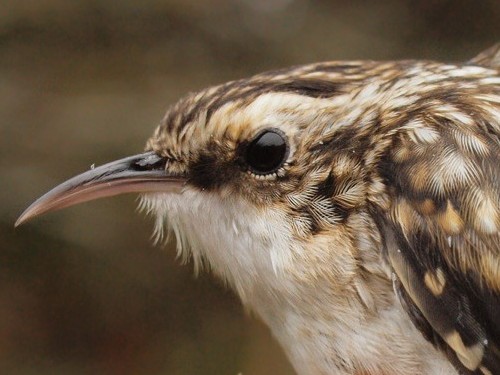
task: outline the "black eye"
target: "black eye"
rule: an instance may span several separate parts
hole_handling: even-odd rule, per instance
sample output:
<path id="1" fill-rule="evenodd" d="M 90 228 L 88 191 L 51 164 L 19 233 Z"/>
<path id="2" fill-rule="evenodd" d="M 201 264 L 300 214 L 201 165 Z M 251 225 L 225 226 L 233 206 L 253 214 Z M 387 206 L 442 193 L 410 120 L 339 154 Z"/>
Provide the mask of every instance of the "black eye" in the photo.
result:
<path id="1" fill-rule="evenodd" d="M 256 136 L 247 147 L 245 154 L 245 161 L 254 173 L 262 175 L 272 173 L 279 169 L 285 162 L 288 155 L 288 146 L 284 136 L 277 130 L 265 130 Z"/>

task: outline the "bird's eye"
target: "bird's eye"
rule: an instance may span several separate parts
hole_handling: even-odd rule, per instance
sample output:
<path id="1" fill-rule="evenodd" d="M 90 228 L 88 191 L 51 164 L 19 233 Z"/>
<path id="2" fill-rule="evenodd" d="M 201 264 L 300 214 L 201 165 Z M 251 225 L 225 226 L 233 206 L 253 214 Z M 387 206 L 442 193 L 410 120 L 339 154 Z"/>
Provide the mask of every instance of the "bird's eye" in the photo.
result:
<path id="1" fill-rule="evenodd" d="M 266 129 L 257 135 L 246 148 L 245 156 L 245 160 L 252 172 L 261 175 L 269 174 L 278 170 L 286 161 L 288 154 L 288 145 L 284 135 L 279 130 L 271 129 L 273 130 Z"/>

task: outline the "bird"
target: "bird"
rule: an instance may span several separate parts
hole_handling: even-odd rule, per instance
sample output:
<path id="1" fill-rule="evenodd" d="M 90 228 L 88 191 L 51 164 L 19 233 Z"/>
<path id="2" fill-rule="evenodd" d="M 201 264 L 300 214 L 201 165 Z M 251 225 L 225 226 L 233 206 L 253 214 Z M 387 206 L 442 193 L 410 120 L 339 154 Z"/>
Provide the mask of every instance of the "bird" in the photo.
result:
<path id="1" fill-rule="evenodd" d="M 500 374 L 500 42 L 467 62 L 445 63 L 428 60 L 322 62 L 276 70 L 190 93 L 170 108 L 141 153 L 96 167 L 62 183 L 30 205 L 17 221 L 16 226 L 38 215 L 94 199 L 130 192 L 141 193 L 140 207 L 155 218 L 155 239 L 162 242 L 170 233 L 176 236 L 179 256 L 192 261 L 196 271 L 207 270 L 228 284 L 244 305 L 268 326 L 298 374 L 406 375 L 413 374 Z"/>

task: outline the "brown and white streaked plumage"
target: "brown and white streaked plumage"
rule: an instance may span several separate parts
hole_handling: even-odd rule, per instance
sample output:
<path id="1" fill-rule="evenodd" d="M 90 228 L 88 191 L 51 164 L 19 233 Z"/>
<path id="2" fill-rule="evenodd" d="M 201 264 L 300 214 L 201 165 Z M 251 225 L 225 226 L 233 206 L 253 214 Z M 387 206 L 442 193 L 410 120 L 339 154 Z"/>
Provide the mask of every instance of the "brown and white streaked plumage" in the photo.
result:
<path id="1" fill-rule="evenodd" d="M 98 197 L 133 191 L 146 192 L 141 205 L 157 217 L 156 233 L 160 238 L 165 227 L 176 233 L 180 255 L 193 259 L 196 267 L 207 266 L 232 287 L 246 306 L 267 323 L 300 374 L 500 374 L 500 44 L 464 64 L 446 64 L 428 61 L 320 63 L 265 73 L 191 94 L 171 108 L 147 145 L 148 152 L 91 170 L 57 187 L 32 205 L 19 219 L 19 223 L 43 212 Z"/>

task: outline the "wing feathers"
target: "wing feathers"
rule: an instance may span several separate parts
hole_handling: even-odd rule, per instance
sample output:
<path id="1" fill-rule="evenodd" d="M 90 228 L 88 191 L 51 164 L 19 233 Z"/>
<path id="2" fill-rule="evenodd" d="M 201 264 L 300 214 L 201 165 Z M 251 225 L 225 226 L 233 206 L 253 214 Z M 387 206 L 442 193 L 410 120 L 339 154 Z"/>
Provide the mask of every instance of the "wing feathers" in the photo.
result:
<path id="1" fill-rule="evenodd" d="M 393 147 L 384 157 L 380 170 L 390 193 L 392 205 L 389 212 L 377 213 L 386 217 L 382 224 L 389 259 L 402 289 L 399 293 L 406 296 L 404 304 L 413 320 L 424 330 L 423 318 L 441 339 L 433 341 L 437 344 L 444 341 L 455 357 L 454 361 L 465 373 L 500 374 L 500 235 L 500 150 L 497 139 L 477 128 L 462 129 L 449 123 L 442 126 L 431 120 L 428 132 L 419 123 L 419 129 L 404 128 L 395 136 Z"/>

